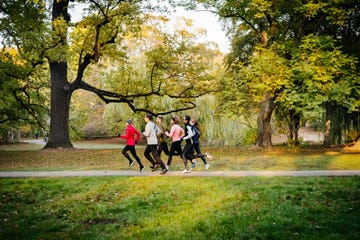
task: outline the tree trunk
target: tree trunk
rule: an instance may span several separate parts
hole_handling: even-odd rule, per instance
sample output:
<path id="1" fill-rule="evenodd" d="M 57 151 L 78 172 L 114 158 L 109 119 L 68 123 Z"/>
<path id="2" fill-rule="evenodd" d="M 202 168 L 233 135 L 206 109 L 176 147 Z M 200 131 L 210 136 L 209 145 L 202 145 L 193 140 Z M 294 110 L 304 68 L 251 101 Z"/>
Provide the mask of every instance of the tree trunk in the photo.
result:
<path id="1" fill-rule="evenodd" d="M 290 143 L 294 143 L 295 145 L 299 145 L 298 133 L 300 126 L 300 115 L 298 112 L 297 114 L 295 110 L 290 110 L 290 115 L 289 132 L 289 141 Z"/>
<path id="2" fill-rule="evenodd" d="M 272 114 L 275 107 L 275 102 L 274 104 L 275 98 L 270 93 L 266 93 L 263 97 L 263 100 L 261 104 L 261 107 L 259 116 L 257 120 L 258 126 L 258 133 L 256 146 L 265 147 L 265 148 L 272 147 L 271 134 L 271 125 L 270 123 Z"/>
<path id="3" fill-rule="evenodd" d="M 327 119 L 325 123 L 325 128 L 324 139 L 323 146 L 326 147 L 330 147 L 331 143 L 330 131 L 331 127 L 331 120 L 329 119 Z"/>
<path id="4" fill-rule="evenodd" d="M 325 127 L 324 142 L 323 146 L 328 147 L 332 145 L 332 144 L 337 145 L 342 144 L 343 142 L 343 133 L 346 133 L 346 121 L 345 117 L 347 114 L 347 109 L 342 106 L 336 104 L 328 103 L 327 103 L 325 107 L 326 108 Z"/>
<path id="5" fill-rule="evenodd" d="M 63 62 L 64 63 L 50 63 L 51 83 L 51 101 L 50 124 L 50 133 L 49 140 L 44 148 L 72 148 L 73 146 L 71 143 L 69 135 L 69 111 L 70 105 L 71 91 L 65 90 L 65 86 L 68 84 L 66 75 L 67 73 L 67 64 Z"/>
<path id="6" fill-rule="evenodd" d="M 50 131 L 49 140 L 45 146 L 45 148 L 72 148 L 73 146 L 71 143 L 69 135 L 69 116 L 70 100 L 72 92 L 69 88 L 69 83 L 67 79 L 67 64 L 66 53 L 65 51 L 63 57 L 60 53 L 66 49 L 67 41 L 67 27 L 60 29 L 54 24 L 53 29 L 57 34 L 57 36 L 53 38 L 57 45 L 59 57 L 55 57 L 55 60 L 51 59 L 49 60 L 50 64 L 51 92 L 51 101 L 50 124 Z M 67 11 L 69 0 L 63 0 L 61 1 L 53 1 L 52 18 L 53 22 L 59 19 L 69 20 L 69 16 Z"/>

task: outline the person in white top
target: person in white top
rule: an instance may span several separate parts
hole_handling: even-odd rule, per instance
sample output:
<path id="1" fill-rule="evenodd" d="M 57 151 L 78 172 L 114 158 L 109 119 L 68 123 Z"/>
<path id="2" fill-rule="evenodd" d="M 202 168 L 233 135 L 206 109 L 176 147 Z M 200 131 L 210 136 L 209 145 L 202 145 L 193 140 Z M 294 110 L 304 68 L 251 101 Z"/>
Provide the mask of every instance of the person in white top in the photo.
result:
<path id="1" fill-rule="evenodd" d="M 156 125 L 152 120 L 152 115 L 148 113 L 147 113 L 144 118 L 144 119 L 146 123 L 145 130 L 143 133 L 147 139 L 147 147 L 145 148 L 144 155 L 152 164 L 153 165 L 149 168 L 152 168 L 155 172 L 159 166 L 163 169 L 162 170 L 161 174 L 165 174 L 168 171 L 163 162 L 160 158 L 157 152 L 157 148 L 158 142 L 157 133 L 159 132 L 159 128 Z M 151 152 L 152 156 L 150 154 Z"/>

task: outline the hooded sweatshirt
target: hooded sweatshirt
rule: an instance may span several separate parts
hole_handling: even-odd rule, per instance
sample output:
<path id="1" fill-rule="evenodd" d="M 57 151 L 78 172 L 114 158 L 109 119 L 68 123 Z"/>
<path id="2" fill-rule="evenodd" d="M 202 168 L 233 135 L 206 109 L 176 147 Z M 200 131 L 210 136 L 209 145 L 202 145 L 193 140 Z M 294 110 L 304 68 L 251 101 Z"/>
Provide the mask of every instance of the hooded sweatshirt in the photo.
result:
<path id="1" fill-rule="evenodd" d="M 145 127 L 145 131 L 143 133 L 147 138 L 147 144 L 150 145 L 157 145 L 158 143 L 157 133 L 161 132 L 160 131 L 159 129 L 153 121 L 149 121 L 146 125 Z"/>

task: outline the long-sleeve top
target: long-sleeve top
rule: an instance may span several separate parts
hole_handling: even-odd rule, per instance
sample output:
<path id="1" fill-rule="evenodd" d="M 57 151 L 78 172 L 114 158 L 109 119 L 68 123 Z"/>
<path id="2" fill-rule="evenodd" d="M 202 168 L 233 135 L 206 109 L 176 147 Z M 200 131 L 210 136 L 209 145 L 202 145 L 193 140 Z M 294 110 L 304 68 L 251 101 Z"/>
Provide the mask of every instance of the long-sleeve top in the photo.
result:
<path id="1" fill-rule="evenodd" d="M 157 132 L 159 132 L 159 130 L 155 123 L 153 121 L 149 121 L 146 125 L 145 127 L 145 131 L 143 133 L 147 138 L 147 144 L 150 145 L 157 145 L 158 143 Z"/>
<path id="2" fill-rule="evenodd" d="M 135 146 L 135 142 L 139 141 L 141 133 L 140 135 L 140 133 L 134 126 L 130 125 L 129 124 L 126 128 L 126 130 L 125 135 L 120 135 L 120 139 L 121 138 L 127 139 L 127 145 L 131 146 Z M 136 134 L 136 138 L 135 140 L 135 136 Z"/>
<path id="3" fill-rule="evenodd" d="M 160 132 L 156 135 L 158 135 L 158 139 L 160 143 L 163 142 L 164 142 L 168 139 L 167 138 L 165 134 L 166 130 L 167 131 L 165 126 L 163 126 L 165 125 L 161 123 L 159 124 L 158 125 Z"/>
<path id="4" fill-rule="evenodd" d="M 193 131 L 191 125 L 187 124 L 185 126 L 185 137 L 183 137 L 184 141 L 185 139 L 187 143 L 191 143 L 191 144 L 193 143 L 192 138 L 194 136 L 194 132 Z"/>
<path id="5" fill-rule="evenodd" d="M 166 132 L 165 134 L 172 139 L 172 142 L 175 142 L 181 140 L 182 135 L 184 135 L 183 130 L 179 125 L 175 124 L 173 124 L 173 127 L 172 125 L 170 133 Z"/>

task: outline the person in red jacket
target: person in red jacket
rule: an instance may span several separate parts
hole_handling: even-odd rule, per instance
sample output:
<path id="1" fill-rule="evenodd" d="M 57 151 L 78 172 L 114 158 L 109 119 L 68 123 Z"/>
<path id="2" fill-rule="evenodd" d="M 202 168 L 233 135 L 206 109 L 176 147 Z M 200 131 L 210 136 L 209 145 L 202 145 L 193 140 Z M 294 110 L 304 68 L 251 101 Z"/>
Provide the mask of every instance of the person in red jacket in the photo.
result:
<path id="1" fill-rule="evenodd" d="M 140 132 L 133 126 L 133 122 L 130 118 L 126 121 L 127 123 L 126 131 L 125 135 L 119 135 L 121 139 L 122 138 L 127 139 L 127 143 L 125 147 L 122 151 L 122 153 L 129 161 L 129 167 L 132 168 L 134 161 L 132 160 L 127 152 L 130 151 L 133 156 L 139 165 L 140 167 L 140 172 L 142 172 L 143 171 L 145 167 L 141 162 L 140 158 L 138 157 L 135 149 L 135 145 L 136 145 L 140 138 Z"/>

